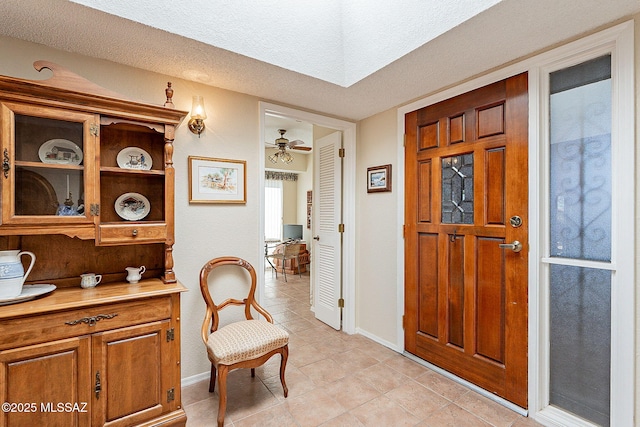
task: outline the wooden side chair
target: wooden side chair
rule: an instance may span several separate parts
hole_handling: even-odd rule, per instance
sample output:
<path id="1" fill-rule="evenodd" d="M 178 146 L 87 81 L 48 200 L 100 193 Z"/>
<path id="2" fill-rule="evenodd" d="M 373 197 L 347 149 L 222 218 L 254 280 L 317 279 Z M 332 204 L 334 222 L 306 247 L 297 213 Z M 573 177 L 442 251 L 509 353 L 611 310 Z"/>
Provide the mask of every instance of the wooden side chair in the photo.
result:
<path id="1" fill-rule="evenodd" d="M 200 273 L 200 289 L 206 304 L 206 312 L 201 331 L 211 365 L 209 392 L 214 392 L 217 372 L 219 399 L 219 408 L 217 421 L 218 427 L 223 427 L 227 401 L 226 390 L 227 375 L 230 371 L 240 368 L 250 368 L 252 377 L 255 377 L 255 368 L 262 365 L 275 354 L 281 354 L 280 379 L 286 399 L 288 391 L 285 381 L 285 372 L 288 355 L 288 333 L 274 324 L 272 316 L 255 301 L 256 274 L 252 265 L 243 259 L 235 257 L 219 257 L 211 260 L 204 265 Z M 222 266 L 236 266 L 246 269 L 250 276 L 251 284 L 248 296 L 242 300 L 229 298 L 217 306 L 210 295 L 208 279 L 212 270 Z M 220 311 L 229 306 L 244 306 L 245 320 L 235 322 L 219 328 Z M 251 312 L 252 307 L 267 320 L 253 319 Z"/>
<path id="2" fill-rule="evenodd" d="M 279 260 L 282 266 L 282 272 L 284 276 L 286 282 L 287 282 L 286 271 L 286 262 L 290 260 L 296 260 L 297 267 L 299 276 L 301 277 L 299 262 L 299 257 L 300 249 L 302 245 L 297 243 L 284 243 L 278 247 L 274 253 L 267 255 L 267 259 L 272 258 L 270 259 Z M 277 268 L 273 268 L 276 272 L 276 279 L 277 277 Z"/>

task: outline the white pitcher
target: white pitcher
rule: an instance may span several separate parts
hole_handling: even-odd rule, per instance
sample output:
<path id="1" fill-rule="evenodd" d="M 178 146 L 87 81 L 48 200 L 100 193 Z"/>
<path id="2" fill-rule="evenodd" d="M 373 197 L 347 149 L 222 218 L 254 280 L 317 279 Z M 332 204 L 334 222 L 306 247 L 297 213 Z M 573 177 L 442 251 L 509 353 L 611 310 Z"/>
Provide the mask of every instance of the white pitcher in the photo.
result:
<path id="1" fill-rule="evenodd" d="M 140 266 L 142 267 L 127 267 L 126 270 L 128 273 L 126 279 L 130 284 L 134 284 L 138 283 L 141 278 L 141 276 L 146 270 L 145 266 Z"/>
<path id="2" fill-rule="evenodd" d="M 0 299 L 12 298 L 20 295 L 22 291 L 22 287 L 26 279 L 35 264 L 36 257 L 32 252 L 15 250 L 0 251 Z M 25 274 L 21 259 L 21 255 L 28 255 L 32 258 L 30 264 Z"/>
<path id="3" fill-rule="evenodd" d="M 81 279 L 81 287 L 85 289 L 88 289 L 96 287 L 101 281 L 102 279 L 102 275 L 93 273 L 86 273 L 80 275 Z"/>

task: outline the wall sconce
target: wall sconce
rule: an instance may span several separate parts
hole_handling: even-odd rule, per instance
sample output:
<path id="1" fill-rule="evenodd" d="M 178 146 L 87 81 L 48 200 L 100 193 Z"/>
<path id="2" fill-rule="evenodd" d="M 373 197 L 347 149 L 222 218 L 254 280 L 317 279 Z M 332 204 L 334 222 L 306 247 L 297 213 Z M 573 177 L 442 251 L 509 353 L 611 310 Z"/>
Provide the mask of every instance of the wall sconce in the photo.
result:
<path id="1" fill-rule="evenodd" d="M 204 100 L 202 96 L 197 96 L 193 96 L 191 115 L 191 117 L 188 123 L 189 130 L 200 137 L 200 134 L 204 131 L 205 127 L 204 121 L 207 117 L 206 112 L 204 106 Z"/>

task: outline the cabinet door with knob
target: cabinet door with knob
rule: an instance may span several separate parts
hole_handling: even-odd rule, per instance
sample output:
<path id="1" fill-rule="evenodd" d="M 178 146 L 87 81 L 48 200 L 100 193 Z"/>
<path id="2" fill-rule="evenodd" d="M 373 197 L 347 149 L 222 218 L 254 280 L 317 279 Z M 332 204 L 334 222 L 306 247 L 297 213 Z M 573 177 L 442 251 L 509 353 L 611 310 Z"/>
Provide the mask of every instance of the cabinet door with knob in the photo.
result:
<path id="1" fill-rule="evenodd" d="M 171 323 L 167 320 L 108 331 L 92 336 L 93 346 L 93 426 L 109 424 L 110 426 L 131 425 L 144 420 L 157 417 L 169 411 L 169 405 L 174 398 L 175 388 L 171 383 L 170 370 L 164 370 L 163 360 L 167 359 L 171 343 L 167 338 Z"/>
<path id="2" fill-rule="evenodd" d="M 90 367 L 91 337 L 83 336 L 0 351 L 0 400 L 4 405 L 0 414 L 0 426 L 6 427 L 15 426 L 30 426 L 43 425 L 45 419 L 47 426 L 74 427 L 87 426 L 91 424 Z"/>
<path id="3" fill-rule="evenodd" d="M 9 102 L 0 102 L 2 161 L 2 224 L 43 225 L 47 224 L 70 225 L 94 222 L 89 210 L 85 211 L 84 206 L 94 204 L 94 151 L 98 130 L 98 116 L 90 113 L 38 107 L 32 105 Z"/>

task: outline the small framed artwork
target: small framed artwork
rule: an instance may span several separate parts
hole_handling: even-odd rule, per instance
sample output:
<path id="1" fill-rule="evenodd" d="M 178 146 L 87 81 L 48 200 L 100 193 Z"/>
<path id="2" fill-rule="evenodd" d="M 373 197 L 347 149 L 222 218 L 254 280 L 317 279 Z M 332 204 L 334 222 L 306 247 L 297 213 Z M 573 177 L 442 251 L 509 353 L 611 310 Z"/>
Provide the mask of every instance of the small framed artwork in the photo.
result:
<path id="1" fill-rule="evenodd" d="M 246 161 L 240 160 L 234 160 L 189 156 L 189 203 L 246 203 Z"/>
<path id="2" fill-rule="evenodd" d="M 391 173 L 391 164 L 387 164 L 389 165 L 385 165 L 367 168 L 367 193 L 380 192 L 388 192 L 392 190 L 391 182 L 392 178 Z"/>

